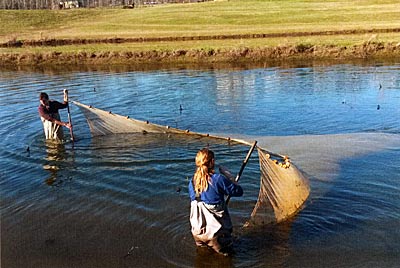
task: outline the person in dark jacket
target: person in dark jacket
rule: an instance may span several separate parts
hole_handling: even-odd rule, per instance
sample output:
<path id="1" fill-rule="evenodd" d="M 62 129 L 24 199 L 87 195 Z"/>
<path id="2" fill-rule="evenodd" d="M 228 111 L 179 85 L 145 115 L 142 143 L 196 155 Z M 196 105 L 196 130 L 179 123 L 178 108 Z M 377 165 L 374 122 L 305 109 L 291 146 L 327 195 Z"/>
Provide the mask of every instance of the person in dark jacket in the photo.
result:
<path id="1" fill-rule="evenodd" d="M 231 252 L 232 240 L 232 233 L 233 229 L 231 220 L 228 209 L 225 203 L 225 196 L 234 196 L 238 197 L 243 195 L 243 190 L 241 186 L 227 178 L 224 175 L 215 173 L 214 169 L 215 163 L 214 153 L 205 147 L 197 153 L 195 161 L 196 163 L 196 170 L 192 179 L 189 183 L 189 193 L 191 201 L 191 209 L 190 213 L 191 231 L 194 239 L 197 246 L 206 246 L 210 247 L 219 253 L 226 255 Z"/>
<path id="2" fill-rule="evenodd" d="M 59 109 L 64 109 L 68 107 L 68 103 L 66 93 L 64 95 L 64 102 L 62 103 L 53 100 L 49 100 L 49 97 L 47 93 L 42 92 L 39 96 L 40 106 L 39 104 L 38 110 L 43 126 L 46 139 L 63 140 L 63 135 L 62 126 L 69 128 L 73 127 L 67 122 L 62 122 L 59 113 Z"/>

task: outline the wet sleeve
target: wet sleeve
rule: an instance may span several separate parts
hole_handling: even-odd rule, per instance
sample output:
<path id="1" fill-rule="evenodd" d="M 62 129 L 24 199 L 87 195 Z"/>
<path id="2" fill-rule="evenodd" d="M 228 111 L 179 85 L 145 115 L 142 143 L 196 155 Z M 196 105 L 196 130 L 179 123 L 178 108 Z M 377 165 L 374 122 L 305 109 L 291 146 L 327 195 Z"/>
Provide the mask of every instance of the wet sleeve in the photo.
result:
<path id="1" fill-rule="evenodd" d="M 57 101 L 54 101 L 55 106 L 57 110 L 60 109 L 62 109 L 67 108 L 68 104 L 68 102 L 65 102 L 61 103 Z"/>
<path id="2" fill-rule="evenodd" d="M 45 111 L 43 107 L 44 106 L 39 106 L 38 111 L 40 116 L 44 118 L 44 119 L 49 121 L 53 121 L 53 118 L 47 113 Z"/>
<path id="3" fill-rule="evenodd" d="M 195 200 L 195 193 L 192 181 L 191 179 L 189 182 L 188 188 L 189 194 L 191 201 Z"/>
<path id="4" fill-rule="evenodd" d="M 221 185 L 221 190 L 222 188 L 225 195 L 226 195 L 238 197 L 243 195 L 243 190 L 241 186 L 236 184 L 235 184 L 224 176 L 222 175 L 220 175 L 221 177 L 219 181 L 220 181 Z"/>

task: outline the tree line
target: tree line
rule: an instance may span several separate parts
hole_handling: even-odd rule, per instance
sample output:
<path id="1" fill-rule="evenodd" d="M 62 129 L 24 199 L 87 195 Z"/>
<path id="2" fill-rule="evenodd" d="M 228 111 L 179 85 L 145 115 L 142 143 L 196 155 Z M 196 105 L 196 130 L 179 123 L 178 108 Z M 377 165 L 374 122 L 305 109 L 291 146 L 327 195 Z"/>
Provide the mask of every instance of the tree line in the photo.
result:
<path id="1" fill-rule="evenodd" d="M 202 2 L 205 0 L 0 0 L 0 9 L 23 9 L 27 10 L 32 9 L 54 9 L 75 8 L 79 8 L 112 7 L 120 7 L 133 8 L 142 5 L 152 5 L 166 3 L 174 3 L 197 2 Z"/>

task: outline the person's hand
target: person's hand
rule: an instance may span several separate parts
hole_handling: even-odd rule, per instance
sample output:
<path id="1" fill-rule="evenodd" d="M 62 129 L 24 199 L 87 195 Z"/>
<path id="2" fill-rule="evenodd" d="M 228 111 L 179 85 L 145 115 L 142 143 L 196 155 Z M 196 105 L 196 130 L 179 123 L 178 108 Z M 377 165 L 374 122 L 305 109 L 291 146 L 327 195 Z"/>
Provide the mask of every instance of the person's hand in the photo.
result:
<path id="1" fill-rule="evenodd" d="M 70 129 L 72 128 L 72 125 L 69 123 L 65 122 L 64 124 L 63 122 L 63 126 L 64 126 Z"/>
<path id="2" fill-rule="evenodd" d="M 235 180 L 235 178 L 229 170 L 225 167 L 221 165 L 220 167 L 219 165 L 219 169 L 220 173 L 221 173 L 230 180 L 234 182 Z"/>
<path id="3" fill-rule="evenodd" d="M 64 89 L 64 102 L 68 102 L 68 90 L 66 89 Z"/>

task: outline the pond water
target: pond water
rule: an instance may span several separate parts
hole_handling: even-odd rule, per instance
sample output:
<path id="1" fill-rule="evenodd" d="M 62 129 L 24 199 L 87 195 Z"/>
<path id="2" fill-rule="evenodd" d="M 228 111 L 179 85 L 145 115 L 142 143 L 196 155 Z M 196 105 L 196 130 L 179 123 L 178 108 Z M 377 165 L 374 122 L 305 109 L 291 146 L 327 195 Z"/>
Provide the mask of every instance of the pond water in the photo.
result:
<path id="1" fill-rule="evenodd" d="M 400 64 L 375 64 L 348 64 L 292 67 L 270 67 L 250 69 L 171 69 L 143 70 L 110 68 L 104 69 L 56 71 L 52 70 L 0 70 L 0 133 L 1 267 L 307 267 L 398 267 L 400 255 Z M 129 134 L 92 137 L 84 117 L 77 106 L 70 105 L 76 143 L 54 144 L 45 141 L 37 110 L 39 92 L 46 91 L 52 99 L 61 100 L 63 88 L 69 89 L 71 99 L 116 113 L 160 124 L 201 132 L 258 141 L 261 146 L 274 152 L 289 155 L 310 179 L 311 194 L 304 208 L 297 216 L 282 224 L 243 228 L 257 200 L 259 185 L 258 157 L 254 153 L 240 180 L 245 192 L 243 197 L 231 199 L 230 206 L 234 228 L 236 254 L 231 257 L 222 257 L 208 250 L 197 250 L 190 233 L 187 184 L 194 171 L 194 156 L 198 149 L 208 145 L 216 152 L 217 161 L 237 173 L 249 147 L 208 139 L 186 139 L 162 135 Z M 67 113 L 63 109 L 60 116 L 66 121 Z"/>

